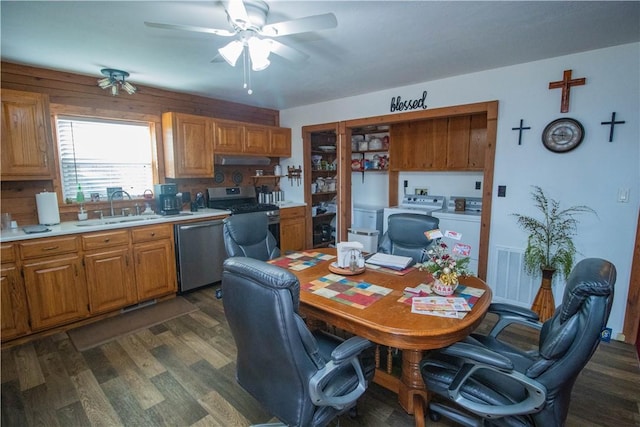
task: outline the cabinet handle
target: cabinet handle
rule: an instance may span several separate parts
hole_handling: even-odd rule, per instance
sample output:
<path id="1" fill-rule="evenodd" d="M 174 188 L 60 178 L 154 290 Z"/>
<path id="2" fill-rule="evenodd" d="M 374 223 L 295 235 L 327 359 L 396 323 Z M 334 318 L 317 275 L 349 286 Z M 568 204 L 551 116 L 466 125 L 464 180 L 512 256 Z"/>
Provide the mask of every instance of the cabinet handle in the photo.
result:
<path id="1" fill-rule="evenodd" d="M 151 237 L 153 237 L 157 234 L 154 232 L 152 232 L 150 233 Z"/>
<path id="2" fill-rule="evenodd" d="M 105 238 L 104 241 L 106 243 L 108 243 L 110 240 L 110 238 Z"/>
<path id="3" fill-rule="evenodd" d="M 59 248 L 59 246 L 50 246 L 52 247 L 48 247 L 42 248 L 42 251 L 48 251 L 55 250 Z"/>

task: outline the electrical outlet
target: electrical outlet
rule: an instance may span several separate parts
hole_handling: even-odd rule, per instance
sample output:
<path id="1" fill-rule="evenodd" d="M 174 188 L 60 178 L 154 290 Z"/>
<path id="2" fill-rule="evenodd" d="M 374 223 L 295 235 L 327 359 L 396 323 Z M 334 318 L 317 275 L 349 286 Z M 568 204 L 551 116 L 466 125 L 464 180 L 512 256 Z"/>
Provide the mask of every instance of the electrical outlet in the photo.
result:
<path id="1" fill-rule="evenodd" d="M 475 190 L 480 190 L 481 188 L 481 181 L 476 181 L 475 184 Z"/>
<path id="2" fill-rule="evenodd" d="M 407 188 L 408 186 L 408 180 L 404 180 L 404 188 Z"/>
<path id="3" fill-rule="evenodd" d="M 506 197 L 506 185 L 499 185 L 498 188 L 498 197 Z"/>
<path id="4" fill-rule="evenodd" d="M 428 195 L 428 188 L 415 188 L 414 194 L 415 193 L 417 195 Z"/>

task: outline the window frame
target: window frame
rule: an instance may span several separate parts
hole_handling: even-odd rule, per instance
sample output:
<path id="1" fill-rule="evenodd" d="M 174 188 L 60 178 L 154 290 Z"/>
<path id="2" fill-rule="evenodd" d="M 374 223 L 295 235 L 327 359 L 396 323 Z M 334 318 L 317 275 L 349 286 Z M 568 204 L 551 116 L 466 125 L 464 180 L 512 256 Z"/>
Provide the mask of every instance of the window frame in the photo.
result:
<path id="1" fill-rule="evenodd" d="M 102 109 L 66 105 L 50 103 L 51 123 L 55 147 L 56 174 L 54 181 L 54 189 L 58 197 L 59 205 L 80 205 L 74 200 L 67 204 L 63 197 L 62 190 L 63 189 L 60 163 L 58 134 L 57 123 L 58 117 L 67 119 L 76 117 L 80 119 L 112 121 L 116 122 L 147 123 L 150 129 L 151 144 L 152 154 L 151 158 L 152 178 L 152 184 L 161 183 L 159 178 L 162 172 L 159 167 L 162 163 L 162 154 L 160 149 L 162 142 L 158 139 L 162 136 L 160 117 L 149 114 L 126 112 Z M 132 195 L 132 200 L 145 200 L 137 195 L 136 195 Z M 85 194 L 85 205 L 89 200 L 89 195 Z"/>

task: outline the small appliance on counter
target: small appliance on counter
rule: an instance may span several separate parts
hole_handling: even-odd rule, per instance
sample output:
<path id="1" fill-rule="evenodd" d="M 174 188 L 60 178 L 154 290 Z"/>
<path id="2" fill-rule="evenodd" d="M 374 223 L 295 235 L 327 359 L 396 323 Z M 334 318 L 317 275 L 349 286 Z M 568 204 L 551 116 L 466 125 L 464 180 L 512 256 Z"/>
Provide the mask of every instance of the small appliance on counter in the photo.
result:
<path id="1" fill-rule="evenodd" d="M 178 196 L 177 185 L 169 183 L 171 184 L 154 184 L 154 191 L 156 198 L 156 211 L 161 215 L 175 215 L 180 213 L 182 202 L 182 197 Z"/>

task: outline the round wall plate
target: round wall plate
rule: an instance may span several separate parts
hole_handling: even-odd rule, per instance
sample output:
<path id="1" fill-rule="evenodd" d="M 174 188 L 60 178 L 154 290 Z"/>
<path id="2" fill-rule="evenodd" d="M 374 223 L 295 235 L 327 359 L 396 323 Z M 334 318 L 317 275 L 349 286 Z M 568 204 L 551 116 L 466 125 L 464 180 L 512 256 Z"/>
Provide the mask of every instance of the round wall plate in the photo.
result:
<path id="1" fill-rule="evenodd" d="M 243 176 L 241 172 L 239 171 L 234 171 L 232 175 L 232 180 L 235 184 L 239 185 L 243 180 Z"/>
<path id="2" fill-rule="evenodd" d="M 561 153 L 567 152 L 577 147 L 584 140 L 584 128 L 580 122 L 571 118 L 559 118 L 549 123 L 542 132 L 542 141 L 545 147 L 551 151 Z"/>
<path id="3" fill-rule="evenodd" d="M 223 172 L 221 171 L 216 171 L 214 174 L 214 182 L 218 184 L 223 183 L 225 179 L 225 176 Z"/>

